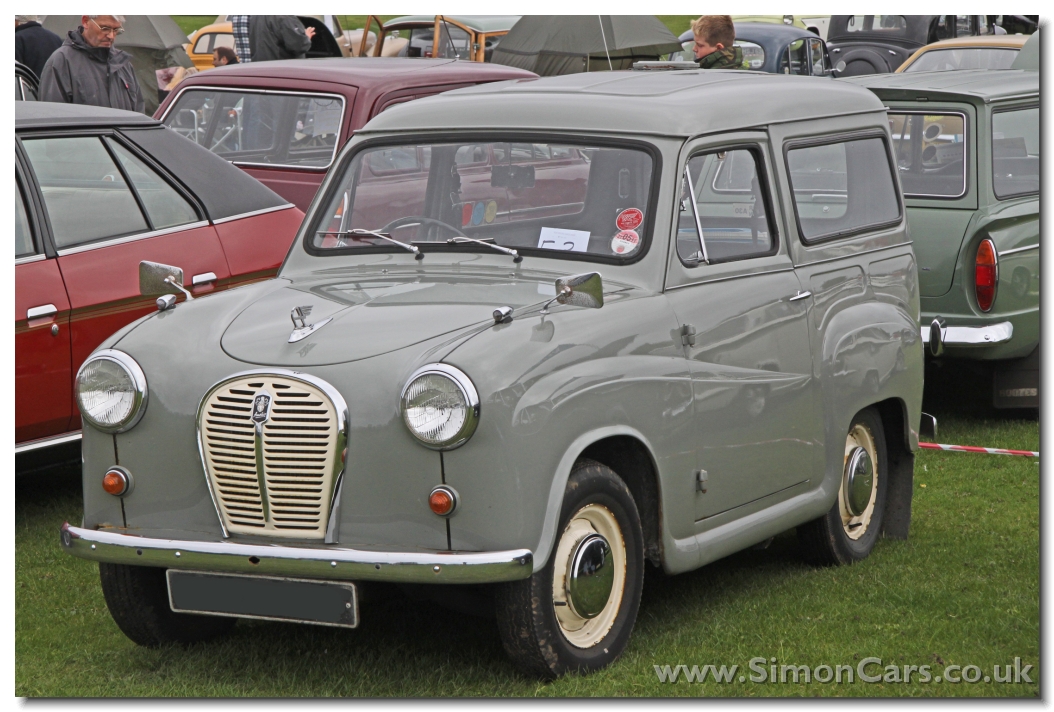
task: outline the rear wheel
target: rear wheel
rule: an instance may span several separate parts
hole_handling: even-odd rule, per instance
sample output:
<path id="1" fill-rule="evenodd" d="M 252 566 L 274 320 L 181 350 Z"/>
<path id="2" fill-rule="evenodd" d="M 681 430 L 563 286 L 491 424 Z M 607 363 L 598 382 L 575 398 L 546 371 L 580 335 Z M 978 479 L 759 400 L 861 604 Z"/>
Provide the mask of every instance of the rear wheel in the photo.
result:
<path id="1" fill-rule="evenodd" d="M 169 643 L 190 643 L 208 640 L 231 631 L 237 619 L 224 617 L 181 614 L 172 611 L 169 604 L 165 569 L 160 568 L 99 563 L 100 579 L 106 604 L 116 624 L 129 639 L 141 646 L 154 647 Z"/>
<path id="2" fill-rule="evenodd" d="M 853 420 L 846 436 L 842 475 L 836 502 L 824 516 L 797 528 L 797 532 L 804 559 L 818 565 L 846 564 L 866 558 L 874 546 L 880 533 L 885 505 L 888 480 L 887 452 L 881 420 L 875 408 L 862 410 Z"/>
<path id="3" fill-rule="evenodd" d="M 557 541 L 546 566 L 527 579 L 503 585 L 497 594 L 496 611 L 504 647 L 514 662 L 524 670 L 552 679 L 570 671 L 593 671 L 609 665 L 626 647 L 637 615 L 643 580 L 643 540 L 637 507 L 626 485 L 609 467 L 585 459 L 574 466 L 565 491 Z"/>

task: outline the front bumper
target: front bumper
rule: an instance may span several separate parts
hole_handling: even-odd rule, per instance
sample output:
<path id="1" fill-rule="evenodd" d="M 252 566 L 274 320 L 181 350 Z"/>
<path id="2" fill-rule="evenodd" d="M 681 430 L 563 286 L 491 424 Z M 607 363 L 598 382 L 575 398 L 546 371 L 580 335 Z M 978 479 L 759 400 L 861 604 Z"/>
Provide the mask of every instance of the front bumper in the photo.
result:
<path id="1" fill-rule="evenodd" d="M 61 529 L 61 545 L 67 552 L 80 558 L 101 562 L 193 570 L 352 581 L 381 581 L 407 583 L 461 584 L 512 581 L 529 577 L 533 571 L 533 553 L 526 549 L 491 552 L 432 552 L 410 553 L 377 552 L 335 548 L 299 548 L 286 546 L 156 539 L 112 532 L 84 529 L 64 523 Z"/>
<path id="2" fill-rule="evenodd" d="M 945 326 L 941 329 L 943 346 L 957 348 L 969 348 L 989 346 L 1009 342 L 1013 335 L 1013 324 L 1008 321 L 984 326 Z M 928 345 L 930 340 L 930 324 L 921 327 L 922 342 Z"/>

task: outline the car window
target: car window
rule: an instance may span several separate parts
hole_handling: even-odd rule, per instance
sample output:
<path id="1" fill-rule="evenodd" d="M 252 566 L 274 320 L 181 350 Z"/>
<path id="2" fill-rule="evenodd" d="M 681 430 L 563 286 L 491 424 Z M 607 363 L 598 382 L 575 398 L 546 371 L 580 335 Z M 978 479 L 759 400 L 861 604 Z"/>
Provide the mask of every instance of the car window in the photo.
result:
<path id="1" fill-rule="evenodd" d="M 918 196 L 958 197 L 964 195 L 966 190 L 965 153 L 965 117 L 961 114 L 930 114 L 889 112 L 889 121 L 895 155 L 904 194 Z"/>
<path id="2" fill-rule="evenodd" d="M 196 41 L 192 50 L 193 53 L 200 54 L 206 54 L 211 53 L 211 42 L 214 35 L 210 33 L 201 35 Z"/>
<path id="3" fill-rule="evenodd" d="M 216 48 L 223 47 L 234 49 L 235 46 L 233 34 L 221 33 L 214 35 L 214 42 L 211 48 L 214 52 Z"/>
<path id="4" fill-rule="evenodd" d="M 692 157 L 688 163 L 689 180 L 682 176 L 681 208 L 676 235 L 678 256 L 688 265 L 700 264 L 703 258 L 699 234 L 700 227 L 706 248 L 706 256 L 711 262 L 732 260 L 771 254 L 776 246 L 765 194 L 765 188 L 758 169 L 759 153 L 752 149 L 735 149 L 726 151 L 704 153 Z M 693 199 L 687 199 L 691 188 Z"/>
<path id="5" fill-rule="evenodd" d="M 16 181 L 15 190 L 16 194 L 15 199 L 15 258 L 25 257 L 35 253 L 34 241 L 25 200 L 20 187 Z"/>
<path id="6" fill-rule="evenodd" d="M 898 221 L 902 213 L 884 140 L 878 137 L 846 139 L 828 143 L 790 148 L 787 152 L 787 161 L 800 233 L 804 241 L 808 242 L 848 235 Z"/>
<path id="7" fill-rule="evenodd" d="M 848 21 L 847 26 L 847 32 L 893 32 L 906 30 L 907 26 L 907 21 L 903 16 L 895 15 L 883 15 L 865 16 L 851 16 Z"/>
<path id="8" fill-rule="evenodd" d="M 741 48 L 743 55 L 743 69 L 760 70 L 763 68 L 765 60 L 765 53 L 763 48 L 759 45 L 752 42 L 741 40 L 737 40 L 734 45 Z M 693 54 L 689 59 L 695 59 Z"/>
<path id="9" fill-rule="evenodd" d="M 908 72 L 945 71 L 975 69 L 989 69 L 994 70 L 1009 69 L 1011 65 L 1018 55 L 1019 49 L 989 47 L 987 48 L 953 48 L 927 51 L 921 55 L 903 71 Z"/>
<path id="10" fill-rule="evenodd" d="M 798 75 L 810 75 L 811 71 L 809 56 L 809 48 L 806 39 L 800 39 L 793 42 L 785 49 L 780 62 L 779 73 Z"/>
<path id="11" fill-rule="evenodd" d="M 1039 144 L 1039 107 L 996 112 L 992 115 L 992 138 L 993 184 L 996 197 L 1003 198 L 1037 192 L 1039 188 L 1039 165 L 1040 161 Z"/>
<path id="12" fill-rule="evenodd" d="M 163 119 L 165 125 L 236 164 L 314 168 L 323 168 L 330 165 L 335 154 L 343 115 L 344 99 L 338 96 L 216 91 L 205 89 L 189 89 L 181 93 Z"/>
<path id="13" fill-rule="evenodd" d="M 315 213 L 320 217 L 309 244 L 320 251 L 383 247 L 391 244 L 368 235 L 350 235 L 353 230 L 381 231 L 400 241 L 442 242 L 462 234 L 477 239 L 492 239 L 497 245 L 546 255 L 554 251 L 568 251 L 586 259 L 597 257 L 616 259 L 642 254 L 648 236 L 645 231 L 652 191 L 653 160 L 645 149 L 626 147 L 615 148 L 553 142 L 519 143 L 470 140 L 456 143 L 408 144 L 359 150 L 341 178 L 328 208 Z M 388 172 L 378 170 L 378 165 L 391 168 Z"/>
<path id="14" fill-rule="evenodd" d="M 471 38 L 468 32 L 461 28 L 443 20 L 440 24 L 439 44 L 435 52 L 435 57 L 446 58 L 453 58 L 466 60 L 471 59 Z"/>
<path id="15" fill-rule="evenodd" d="M 99 137 L 53 137 L 36 139 L 23 139 L 23 145 L 38 180 L 51 226 L 56 248 L 61 249 L 103 239 L 128 235 L 148 231 L 148 224 L 122 174 Z"/>
<path id="16" fill-rule="evenodd" d="M 196 222 L 199 218 L 193 206 L 169 184 L 137 157 L 111 138 L 104 139 L 115 154 L 143 204 L 149 217 L 152 228 L 156 230 Z"/>
<path id="17" fill-rule="evenodd" d="M 956 15 L 956 32 L 957 36 L 969 36 L 972 34 L 971 29 L 971 16 L 967 15 Z"/>
<path id="18" fill-rule="evenodd" d="M 811 73 L 817 76 L 821 76 L 825 75 L 829 69 L 829 64 L 827 55 L 824 51 L 823 41 L 818 39 L 809 39 L 809 52 L 811 68 Z"/>

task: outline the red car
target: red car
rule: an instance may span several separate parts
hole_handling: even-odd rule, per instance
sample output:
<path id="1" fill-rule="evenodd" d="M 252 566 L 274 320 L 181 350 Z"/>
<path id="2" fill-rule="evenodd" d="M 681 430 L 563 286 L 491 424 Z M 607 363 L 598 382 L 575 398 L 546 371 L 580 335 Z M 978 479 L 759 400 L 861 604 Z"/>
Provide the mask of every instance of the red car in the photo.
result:
<path id="1" fill-rule="evenodd" d="M 237 165 L 302 210 L 306 210 L 340 147 L 375 115 L 396 104 L 460 88 L 503 80 L 536 79 L 535 73 L 510 67 L 449 59 L 418 59 L 377 57 L 292 60 L 230 65 L 197 74 L 183 81 L 154 114 L 167 126 Z"/>
<path id="2" fill-rule="evenodd" d="M 16 102 L 15 332 L 16 362 L 15 454 L 79 439 L 80 418 L 71 393 L 74 376 L 83 361 L 105 338 L 156 308 L 154 298 L 139 295 L 139 263 L 144 260 L 180 265 L 185 271 L 185 286 L 195 297 L 275 275 L 303 218 L 303 213 L 271 190 L 207 150 L 191 145 L 155 120 L 137 113 L 86 106 L 39 102 Z"/>

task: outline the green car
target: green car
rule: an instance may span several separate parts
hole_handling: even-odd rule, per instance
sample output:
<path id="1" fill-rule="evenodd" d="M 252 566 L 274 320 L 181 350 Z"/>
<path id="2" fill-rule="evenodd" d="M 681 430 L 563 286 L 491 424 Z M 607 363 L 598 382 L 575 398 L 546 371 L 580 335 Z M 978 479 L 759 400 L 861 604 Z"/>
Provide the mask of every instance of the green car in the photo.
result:
<path id="1" fill-rule="evenodd" d="M 933 357 L 983 360 L 993 365 L 993 405 L 1003 408 L 1039 407 L 1040 337 L 1040 216 L 1039 131 L 1040 97 L 1039 72 L 1012 69 L 872 75 L 841 80 L 870 88 L 889 108 L 889 122 L 906 204 L 909 229 L 919 266 L 923 336 Z"/>
<path id="2" fill-rule="evenodd" d="M 745 72 L 640 70 L 501 82 L 394 106 L 355 132 L 326 176 L 276 279 L 186 301 L 179 265 L 140 264 L 140 290 L 157 298 L 158 311 L 113 335 L 88 359 L 75 380 L 83 418 L 84 519 L 61 530 L 69 554 L 99 562 L 102 591 L 118 627 L 141 646 L 203 640 L 226 632 L 241 617 L 355 628 L 382 583 L 494 615 L 505 649 L 519 668 L 545 677 L 603 668 L 626 648 L 637 616 L 646 566 L 681 574 L 796 528 L 805 560 L 823 565 L 859 562 L 881 537 L 908 537 L 924 369 L 917 277 L 885 109 L 871 91 L 826 79 Z"/>

